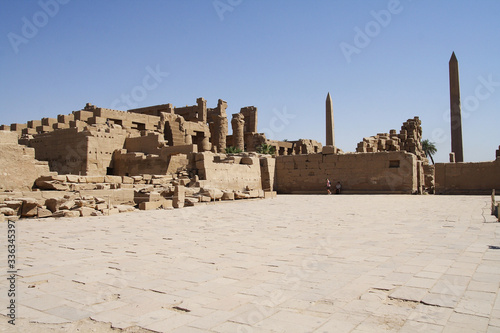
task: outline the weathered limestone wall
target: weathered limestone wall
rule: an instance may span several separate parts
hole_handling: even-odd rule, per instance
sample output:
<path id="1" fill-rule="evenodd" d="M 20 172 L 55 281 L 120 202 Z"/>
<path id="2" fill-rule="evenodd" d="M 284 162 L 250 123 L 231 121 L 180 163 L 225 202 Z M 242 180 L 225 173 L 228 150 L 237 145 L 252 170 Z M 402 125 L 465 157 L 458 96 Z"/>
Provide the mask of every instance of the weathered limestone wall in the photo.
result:
<path id="1" fill-rule="evenodd" d="M 108 121 L 108 122 L 120 125 L 125 129 L 146 130 L 157 130 L 159 126 L 160 117 L 130 112 L 109 109 L 103 108 L 93 108 L 92 111 L 94 118 L 89 118 L 89 120 L 99 118 L 105 122 Z M 90 122 L 91 124 L 96 123 L 94 122 Z"/>
<path id="2" fill-rule="evenodd" d="M 326 178 L 331 180 L 333 188 L 337 182 L 341 181 L 343 193 L 393 193 L 410 194 L 419 191 L 417 161 L 415 155 L 403 152 L 380 152 L 382 153 L 340 154 L 318 154 L 283 156 L 276 157 L 276 171 L 275 190 L 279 193 L 289 194 L 294 193 L 326 193 Z"/>
<path id="3" fill-rule="evenodd" d="M 155 116 L 160 116 L 162 112 L 174 114 L 174 109 L 173 104 L 169 103 L 167 104 L 157 105 L 153 106 L 134 109 L 131 109 L 127 111 L 129 112 L 143 114 Z"/>
<path id="4" fill-rule="evenodd" d="M 179 115 L 183 117 L 186 121 L 190 121 L 206 123 L 207 121 L 207 109 L 206 100 L 201 97 L 197 99 L 197 105 L 191 106 L 182 107 L 178 107 L 174 108 L 174 112 Z"/>
<path id="5" fill-rule="evenodd" d="M 114 164 L 113 174 L 120 176 L 136 176 L 144 174 L 163 175 L 177 172 L 181 169 L 187 170 L 188 161 L 186 155 L 192 153 L 197 153 L 197 145 L 185 145 L 183 146 L 164 147 L 158 150 L 159 154 L 145 154 L 141 152 L 128 152 L 124 149 L 115 151 L 113 158 L 113 166 Z M 181 158 L 173 158 L 177 155 L 182 156 Z"/>
<path id="6" fill-rule="evenodd" d="M 16 132 L 4 131 L 0 131 L 0 190 L 30 190 L 34 184 L 35 180 L 41 176 L 50 175 L 51 173 L 47 162 L 42 162 L 35 159 L 35 149 L 18 144 L 18 135 Z"/>
<path id="7" fill-rule="evenodd" d="M 29 143 L 35 150 L 37 160 L 48 161 L 51 171 L 55 171 L 61 174 L 102 175 L 106 175 L 108 168 L 112 168 L 112 158 L 114 150 L 123 148 L 127 133 L 124 129 L 119 129 L 92 127 L 87 126 L 83 130 L 80 128 L 75 128 L 63 129 L 47 133 L 37 134 Z"/>
<path id="8" fill-rule="evenodd" d="M 101 128 L 89 127 L 88 130 L 91 134 L 88 138 L 87 163 L 86 175 L 100 175 L 100 176 L 113 173 L 110 169 L 108 172 L 108 168 L 113 169 L 113 153 L 115 150 L 123 148 L 127 137 L 127 131 L 120 129 L 107 128 L 105 127 Z"/>
<path id="9" fill-rule="evenodd" d="M 500 158 L 497 158 L 496 161 L 471 163 L 439 163 L 435 164 L 435 194 L 491 194 L 492 189 L 496 189 L 498 194 L 500 191 Z"/>
<path id="10" fill-rule="evenodd" d="M 247 188 L 251 190 L 262 190 L 261 169 L 259 158 L 256 154 L 249 154 L 246 156 L 227 156 L 224 154 L 214 154 L 210 152 L 196 153 L 195 160 L 195 164 L 200 180 L 204 186 L 212 187 L 226 190 L 243 191 Z"/>
<path id="11" fill-rule="evenodd" d="M 148 154 L 157 154 L 160 152 L 160 148 L 164 145 L 164 140 L 161 134 L 151 132 L 144 136 L 127 138 L 126 137 L 125 144 L 125 148 L 129 152 L 140 152 Z"/>
<path id="12" fill-rule="evenodd" d="M 70 128 L 37 135 L 29 142 L 30 146 L 34 148 L 36 153 L 35 156 L 38 160 L 48 161 L 51 171 L 55 171 L 61 174 L 86 174 L 87 164 L 87 152 L 88 142 L 87 138 L 90 133 L 76 128 Z"/>
<path id="13" fill-rule="evenodd" d="M 134 176 L 144 174 L 155 174 L 159 175 L 167 173 L 168 165 L 168 157 L 162 158 L 158 155 L 146 155 L 143 153 L 134 153 L 136 152 L 127 153 L 126 150 L 119 150 L 114 153 L 113 159 L 114 161 L 114 165 L 113 174 L 120 176 Z"/>

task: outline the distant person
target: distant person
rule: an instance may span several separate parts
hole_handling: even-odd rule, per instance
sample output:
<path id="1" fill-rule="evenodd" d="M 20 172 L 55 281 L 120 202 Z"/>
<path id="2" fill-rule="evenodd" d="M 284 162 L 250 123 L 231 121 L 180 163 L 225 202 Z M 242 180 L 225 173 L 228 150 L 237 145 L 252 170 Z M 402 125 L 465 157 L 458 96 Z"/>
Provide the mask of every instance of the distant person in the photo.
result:
<path id="1" fill-rule="evenodd" d="M 335 187 L 336 187 L 336 194 L 341 194 L 342 185 L 341 185 L 340 181 L 338 181 Z"/>
<path id="2" fill-rule="evenodd" d="M 327 177 L 326 182 L 327 194 L 331 194 L 331 183 L 329 179 Z"/>

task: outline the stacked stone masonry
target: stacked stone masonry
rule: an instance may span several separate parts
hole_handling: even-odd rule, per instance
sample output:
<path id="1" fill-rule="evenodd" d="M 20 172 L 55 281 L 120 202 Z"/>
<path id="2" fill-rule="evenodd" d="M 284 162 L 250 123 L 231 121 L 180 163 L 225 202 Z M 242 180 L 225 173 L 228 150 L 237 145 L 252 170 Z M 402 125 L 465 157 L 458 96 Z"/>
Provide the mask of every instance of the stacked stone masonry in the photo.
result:
<path id="1" fill-rule="evenodd" d="M 365 138 L 357 145 L 356 152 L 372 152 L 395 151 L 405 151 L 416 155 L 418 160 L 426 160 L 425 154 L 422 148 L 421 142 L 422 136 L 422 129 L 419 117 L 415 117 L 412 119 L 408 119 L 401 127 L 399 134 L 397 134 L 396 130 L 392 130 L 388 133 L 380 133 L 375 136 Z"/>
<path id="2" fill-rule="evenodd" d="M 423 184 L 418 183 L 423 171 L 418 169 L 420 167 L 414 154 L 403 152 L 382 152 L 378 153 L 318 154 L 287 156 L 280 156 L 276 158 L 276 176 L 275 188 L 278 193 L 293 194 L 321 194 L 326 193 L 326 179 L 330 180 L 332 184 L 341 183 L 343 193 L 393 193 L 410 194 L 420 192 Z"/>
<path id="3" fill-rule="evenodd" d="M 500 193 L 500 146 L 496 153 L 496 158 L 494 161 L 484 162 L 455 163 L 437 163 L 435 166 L 435 190 L 436 194 L 475 194 L 486 195 L 491 194 L 493 189 Z"/>

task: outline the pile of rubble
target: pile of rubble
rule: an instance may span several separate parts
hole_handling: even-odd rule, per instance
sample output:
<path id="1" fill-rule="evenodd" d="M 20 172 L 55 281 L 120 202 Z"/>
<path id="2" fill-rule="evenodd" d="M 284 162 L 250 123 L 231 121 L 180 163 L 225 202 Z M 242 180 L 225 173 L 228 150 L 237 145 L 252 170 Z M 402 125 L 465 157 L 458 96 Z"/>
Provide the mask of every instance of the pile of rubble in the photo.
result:
<path id="1" fill-rule="evenodd" d="M 400 151 L 406 151 L 415 154 L 419 160 L 424 160 L 426 158 L 421 146 L 422 132 L 421 121 L 418 116 L 408 120 L 402 124 L 399 135 L 393 128 L 389 133 L 379 133 L 375 136 L 365 138 L 357 144 L 356 152 L 365 152 Z"/>
<path id="2" fill-rule="evenodd" d="M 81 196 L 67 194 L 62 197 L 51 198 L 43 200 L 33 198 L 21 197 L 23 198 L 7 197 L 0 203 L 0 214 L 2 214 L 10 219 L 17 218 L 28 218 L 32 217 L 36 218 L 57 217 L 74 217 L 97 216 L 108 215 L 117 213 L 135 211 L 134 206 L 128 205 L 110 205 L 106 199 L 89 196 Z"/>
<path id="3" fill-rule="evenodd" d="M 0 221 L 6 216 L 10 219 L 25 218 L 71 217 L 101 216 L 140 210 L 165 209 L 181 208 L 187 206 L 194 206 L 198 204 L 224 200 L 232 200 L 269 197 L 276 194 L 248 188 L 243 191 L 222 190 L 202 185 L 197 174 L 190 177 L 188 171 L 182 171 L 177 174 L 169 175 L 111 176 L 92 176 L 60 175 L 44 176 L 37 179 L 35 183 L 38 190 L 32 192 L 29 197 L 23 192 L 10 193 L 6 191 L 0 195 Z"/>

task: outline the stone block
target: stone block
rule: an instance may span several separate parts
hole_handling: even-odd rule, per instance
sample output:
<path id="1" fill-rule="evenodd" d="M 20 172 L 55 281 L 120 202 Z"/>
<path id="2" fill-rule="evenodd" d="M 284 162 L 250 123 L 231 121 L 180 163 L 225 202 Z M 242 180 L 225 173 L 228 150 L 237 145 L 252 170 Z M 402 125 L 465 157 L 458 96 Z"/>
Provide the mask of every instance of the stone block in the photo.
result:
<path id="1" fill-rule="evenodd" d="M 63 202 L 59 207 L 60 210 L 70 210 L 75 207 L 77 207 L 75 201 L 71 200 L 66 200 L 68 201 Z"/>
<path id="2" fill-rule="evenodd" d="M 42 207 L 38 203 L 36 199 L 32 198 L 23 198 L 19 200 L 23 201 L 22 202 L 22 206 L 21 215 L 23 217 L 32 217 L 37 216 L 38 207 Z"/>
<path id="3" fill-rule="evenodd" d="M 52 217 L 68 217 L 72 218 L 76 217 L 80 217 L 80 213 L 79 211 L 63 210 L 59 210 L 52 215 Z"/>
<path id="4" fill-rule="evenodd" d="M 199 199 L 197 198 L 187 197 L 189 198 L 185 198 L 184 205 L 187 206 L 194 206 L 199 203 Z"/>
<path id="5" fill-rule="evenodd" d="M 86 182 L 89 183 L 105 183 L 105 176 L 86 176 Z"/>
<path id="6" fill-rule="evenodd" d="M 63 198 L 50 198 L 45 201 L 45 206 L 53 213 L 55 213 L 66 200 L 67 202 L 67 199 Z"/>
<path id="7" fill-rule="evenodd" d="M 27 122 L 27 127 L 33 129 L 35 129 L 37 126 L 41 126 L 42 124 L 41 120 L 31 120 Z"/>
<path id="8" fill-rule="evenodd" d="M 110 209 L 106 209 L 102 210 L 102 214 L 106 216 L 112 215 L 119 214 L 119 210 L 116 208 L 112 208 Z"/>
<path id="9" fill-rule="evenodd" d="M 223 191 L 222 201 L 223 200 L 235 200 L 235 193 L 231 191 Z"/>
<path id="10" fill-rule="evenodd" d="M 66 181 L 70 183 L 79 183 L 80 181 L 80 176 L 76 175 L 66 175 Z"/>
<path id="11" fill-rule="evenodd" d="M 145 192 L 135 191 L 134 197 L 134 201 L 137 205 L 143 202 L 151 202 L 158 201 L 162 198 L 159 192 Z"/>
<path id="12" fill-rule="evenodd" d="M 107 183 L 111 183 L 115 184 L 122 183 L 122 178 L 121 176 L 117 176 L 108 175 L 104 176 L 104 182 Z"/>
<path id="13" fill-rule="evenodd" d="M 27 127 L 27 124 L 22 124 L 14 123 L 10 125 L 10 130 L 13 131 L 18 132 L 23 131 L 21 130 Z"/>
<path id="14" fill-rule="evenodd" d="M 132 177 L 124 176 L 122 178 L 122 183 L 125 184 L 134 184 L 134 179 Z"/>
<path id="15" fill-rule="evenodd" d="M 37 216 L 39 218 L 43 218 L 50 217 L 52 216 L 52 212 L 48 209 L 43 207 L 38 207 Z"/>
<path id="16" fill-rule="evenodd" d="M 149 183 L 155 185 L 160 185 L 165 184 L 169 182 L 169 179 L 167 178 L 154 178 L 150 180 L 149 179 Z"/>
<path id="17" fill-rule="evenodd" d="M 265 199 L 269 199 L 276 198 L 277 196 L 277 192 L 275 191 L 265 191 L 264 193 L 264 197 Z"/>
<path id="18" fill-rule="evenodd" d="M 134 180 L 134 184 L 139 184 L 144 183 L 142 184 L 146 183 L 142 181 L 144 180 L 143 176 L 132 176 L 133 180 Z"/>
<path id="19" fill-rule="evenodd" d="M 99 203 L 95 205 L 95 209 L 97 210 L 101 210 L 101 211 L 108 208 L 108 205 L 105 203 Z"/>
<path id="20" fill-rule="evenodd" d="M 248 191 L 242 192 L 248 194 L 250 198 L 256 198 L 260 197 L 260 194 L 258 190 L 250 190 Z"/>
<path id="21" fill-rule="evenodd" d="M 35 128 L 25 128 L 23 129 L 22 130 L 22 134 L 33 135 L 37 134 L 37 132 Z"/>
<path id="22" fill-rule="evenodd" d="M 87 207 L 94 208 L 96 204 L 94 199 L 93 198 L 91 199 L 76 199 L 75 202 L 76 206 L 81 207 Z"/>
<path id="23" fill-rule="evenodd" d="M 53 124 L 52 127 L 54 130 L 61 129 L 65 129 L 69 128 L 69 124 L 63 123 L 55 123 L 57 124 Z"/>
<path id="24" fill-rule="evenodd" d="M 235 199 L 247 199 L 251 198 L 249 193 L 242 192 L 240 191 L 236 191 L 238 192 L 234 192 L 234 195 Z"/>
<path id="25" fill-rule="evenodd" d="M 0 210 L 0 214 L 2 214 L 6 216 L 13 216 L 17 215 L 17 211 L 11 208 L 7 207 L 1 207 Z"/>
<path id="26" fill-rule="evenodd" d="M 57 118 L 58 122 L 61 123 L 69 124 L 69 122 L 74 120 L 74 115 L 72 114 L 68 115 L 58 115 Z"/>
<path id="27" fill-rule="evenodd" d="M 198 198 L 200 203 L 201 202 L 211 202 L 212 200 L 210 196 L 202 195 L 201 195 Z"/>
<path id="28" fill-rule="evenodd" d="M 119 211 L 121 213 L 131 212 L 135 211 L 135 207 L 130 205 L 117 205 L 116 207 Z"/>
<path id="29" fill-rule="evenodd" d="M 55 180 L 48 181 L 37 179 L 35 182 L 36 187 L 42 190 L 49 190 L 62 191 L 66 191 L 70 190 L 68 185 Z"/>
<path id="30" fill-rule="evenodd" d="M 212 200 L 219 200 L 223 198 L 224 193 L 222 190 L 209 188 L 205 188 L 200 191 L 203 195 L 209 196 Z"/>
<path id="31" fill-rule="evenodd" d="M 163 199 L 158 201 L 152 202 L 143 202 L 139 205 L 139 209 L 142 210 L 152 210 L 162 208 L 164 209 L 173 208 L 173 200 Z"/>
<path id="32" fill-rule="evenodd" d="M 323 155 L 327 155 L 336 154 L 337 152 L 337 148 L 334 146 L 329 145 L 327 146 L 323 146 L 322 149 L 322 153 Z M 363 148 L 363 146 L 359 147 L 359 143 L 358 145 L 358 148 Z"/>
<path id="33" fill-rule="evenodd" d="M 254 163 L 254 159 L 250 157 L 245 157 L 241 158 L 241 159 L 239 164 L 249 165 L 253 165 Z"/>
<path id="34" fill-rule="evenodd" d="M 51 132 L 53 130 L 53 126 L 49 126 L 41 125 L 36 127 L 36 131 L 39 133 Z"/>
<path id="35" fill-rule="evenodd" d="M 185 196 L 185 187 L 180 185 L 176 185 L 178 186 L 175 186 L 173 200 L 173 207 L 176 208 L 181 208 L 184 206 Z"/>

